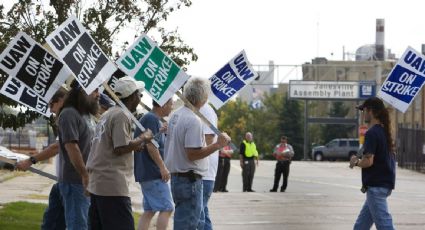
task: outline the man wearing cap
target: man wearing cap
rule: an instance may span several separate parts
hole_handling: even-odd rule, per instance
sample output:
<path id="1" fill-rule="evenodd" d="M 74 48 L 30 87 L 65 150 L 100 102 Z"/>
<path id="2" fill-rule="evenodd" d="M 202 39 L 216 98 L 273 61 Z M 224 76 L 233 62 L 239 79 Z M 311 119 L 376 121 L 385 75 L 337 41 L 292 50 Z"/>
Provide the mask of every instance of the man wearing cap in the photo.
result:
<path id="1" fill-rule="evenodd" d="M 350 168 L 357 166 L 362 168 L 362 192 L 366 193 L 366 200 L 354 225 L 354 230 L 370 229 L 373 224 L 379 229 L 394 229 L 391 215 L 388 210 L 387 202 L 387 198 L 391 193 L 395 185 L 395 157 L 393 141 L 391 131 L 391 125 L 388 111 L 385 107 L 382 100 L 376 97 L 371 97 L 362 104 L 356 107 L 363 113 L 364 122 L 368 124 L 368 130 L 365 135 L 365 141 L 363 147 L 363 156 L 360 158 L 353 156 L 350 161 Z"/>
<path id="2" fill-rule="evenodd" d="M 114 106 L 104 114 L 96 127 L 96 131 L 92 142 L 92 146 L 87 163 L 87 168 L 89 176 L 89 181 L 87 189 L 90 193 L 90 200 L 91 202 L 89 212 L 90 223 L 92 229 L 134 229 L 134 221 L 132 215 L 131 201 L 129 195 L 129 186 L 133 170 L 133 151 L 138 150 L 142 147 L 142 143 L 152 140 L 152 133 L 149 129 L 134 139 L 132 139 L 132 124 L 129 115 L 120 106 Z M 144 86 L 143 82 L 136 81 L 132 78 L 128 77 L 122 77 L 116 83 L 114 91 L 130 112 L 134 112 L 137 106 L 140 102 L 141 92 Z"/>
<path id="3" fill-rule="evenodd" d="M 171 173 L 171 187 L 173 198 L 175 203 L 174 226 L 174 230 L 182 230 L 197 229 L 201 214 L 203 195 L 203 185 L 202 176 L 208 171 L 208 162 L 207 157 L 230 142 L 230 137 L 226 134 L 219 135 L 217 141 L 209 145 L 205 146 L 205 138 L 201 120 L 186 104 L 171 115 L 167 131 L 167 138 L 165 144 L 165 162 L 167 167 Z M 209 82 L 205 79 L 199 78 L 192 78 L 184 85 L 183 95 L 198 111 L 207 101 L 210 88 Z"/>

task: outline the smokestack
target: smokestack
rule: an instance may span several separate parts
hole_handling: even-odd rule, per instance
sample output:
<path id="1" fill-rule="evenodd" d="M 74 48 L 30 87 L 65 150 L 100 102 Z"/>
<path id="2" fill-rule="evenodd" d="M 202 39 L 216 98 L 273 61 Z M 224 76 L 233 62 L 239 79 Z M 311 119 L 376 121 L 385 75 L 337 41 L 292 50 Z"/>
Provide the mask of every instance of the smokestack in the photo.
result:
<path id="1" fill-rule="evenodd" d="M 384 52 L 385 48 L 384 44 L 385 38 L 385 20 L 383 19 L 376 19 L 376 38 L 375 47 L 376 51 L 375 55 L 377 60 L 382 61 L 385 59 L 385 54 Z"/>

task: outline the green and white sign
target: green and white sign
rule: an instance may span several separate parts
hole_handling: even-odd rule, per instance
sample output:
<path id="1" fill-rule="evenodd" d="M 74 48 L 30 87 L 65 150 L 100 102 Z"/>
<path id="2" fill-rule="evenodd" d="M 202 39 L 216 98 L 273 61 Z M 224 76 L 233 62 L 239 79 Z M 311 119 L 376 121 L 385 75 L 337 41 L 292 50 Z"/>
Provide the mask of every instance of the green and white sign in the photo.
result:
<path id="1" fill-rule="evenodd" d="M 146 90 L 157 103 L 162 106 L 174 95 L 177 90 L 179 90 L 189 77 L 185 72 L 181 70 L 175 62 L 170 58 L 147 36 L 144 33 L 117 61 L 119 68 L 128 75 L 134 77 L 137 81 L 144 81 Z"/>

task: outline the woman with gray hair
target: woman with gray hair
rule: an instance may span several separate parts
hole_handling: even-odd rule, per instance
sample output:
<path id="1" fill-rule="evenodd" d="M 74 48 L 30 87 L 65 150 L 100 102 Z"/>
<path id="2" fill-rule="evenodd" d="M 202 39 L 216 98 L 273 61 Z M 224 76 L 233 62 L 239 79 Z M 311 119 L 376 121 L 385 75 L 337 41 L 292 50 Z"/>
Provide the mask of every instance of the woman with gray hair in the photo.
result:
<path id="1" fill-rule="evenodd" d="M 230 142 L 230 137 L 225 133 L 219 135 L 217 141 L 207 146 L 205 145 L 205 141 L 202 123 L 199 117 L 190 109 L 185 105 L 173 113 L 169 120 L 167 135 L 167 139 L 165 145 L 165 163 L 171 174 L 171 188 L 173 197 L 175 204 L 174 225 L 174 229 L 196 229 L 200 218 L 202 206 L 203 192 L 202 176 L 208 171 L 208 161 L 206 157 L 225 146 Z M 183 95 L 198 111 L 207 101 L 210 88 L 208 80 L 194 77 L 189 80 L 184 87 Z"/>

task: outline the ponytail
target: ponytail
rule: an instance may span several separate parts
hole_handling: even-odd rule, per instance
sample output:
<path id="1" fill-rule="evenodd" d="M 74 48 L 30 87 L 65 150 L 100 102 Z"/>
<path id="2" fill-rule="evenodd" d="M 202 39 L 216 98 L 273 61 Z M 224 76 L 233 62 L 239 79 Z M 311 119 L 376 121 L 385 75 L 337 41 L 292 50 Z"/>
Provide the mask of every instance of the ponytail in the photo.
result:
<path id="1" fill-rule="evenodd" d="M 393 153 L 394 151 L 394 145 L 391 132 L 391 124 L 389 114 L 387 109 L 382 109 L 384 110 L 376 111 L 376 118 L 382 123 L 387 141 L 390 153 Z M 374 113 L 375 115 L 375 111 L 373 111 Z"/>

